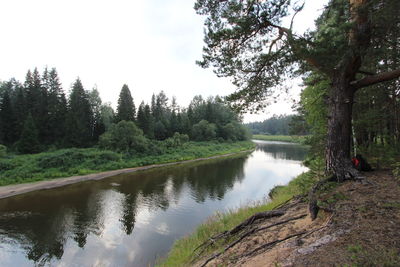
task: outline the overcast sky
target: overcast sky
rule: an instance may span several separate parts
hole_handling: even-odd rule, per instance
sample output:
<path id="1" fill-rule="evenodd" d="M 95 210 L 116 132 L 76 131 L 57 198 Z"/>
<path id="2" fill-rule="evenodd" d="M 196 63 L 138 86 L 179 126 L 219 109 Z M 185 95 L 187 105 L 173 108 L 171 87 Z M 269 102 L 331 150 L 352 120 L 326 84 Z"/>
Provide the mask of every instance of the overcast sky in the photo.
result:
<path id="1" fill-rule="evenodd" d="M 206 97 L 212 95 L 226 95 L 234 91 L 234 86 L 226 79 L 217 78 L 211 69 L 202 69 L 194 63 L 201 58 L 203 39 L 203 18 L 196 14 L 193 8 L 195 2 L 191 0 L 36 0 L 0 0 L 0 19 L 1 38 L 0 47 L 0 80 L 7 80 L 13 76 L 23 83 L 27 70 L 36 67 L 41 71 L 47 66 L 58 70 L 64 89 L 68 92 L 73 82 L 79 75 L 86 89 L 91 89 L 96 85 L 104 102 L 110 102 L 115 107 L 120 89 L 124 83 L 128 84 L 137 105 L 143 100 L 149 103 L 152 93 L 164 90 L 169 97 L 176 96 L 179 104 L 186 107 L 194 95 L 200 94 Z M 326 0 L 307 0 L 305 10 L 295 19 L 300 31 L 313 26 L 314 20 L 320 12 Z M 244 116 L 246 121 L 262 120 L 274 114 L 290 113 L 291 101 L 287 98 L 269 108 L 261 114 Z M 298 82 L 294 82 L 292 94 L 294 98 L 299 94 Z"/>

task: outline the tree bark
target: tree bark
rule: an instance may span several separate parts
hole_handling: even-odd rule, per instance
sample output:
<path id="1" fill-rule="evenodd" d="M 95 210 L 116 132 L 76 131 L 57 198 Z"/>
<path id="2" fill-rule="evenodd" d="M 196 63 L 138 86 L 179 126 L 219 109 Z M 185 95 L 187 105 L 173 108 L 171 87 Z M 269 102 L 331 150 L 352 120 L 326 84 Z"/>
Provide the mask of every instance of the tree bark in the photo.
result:
<path id="1" fill-rule="evenodd" d="M 351 122 L 352 118 L 352 109 L 355 90 L 351 87 L 350 82 L 355 74 L 344 71 L 336 71 L 333 76 L 332 81 L 332 85 L 330 89 L 328 109 L 328 137 L 326 149 L 326 164 L 327 172 L 333 172 L 339 182 L 348 179 L 355 178 L 359 176 L 358 172 L 352 167 L 351 160 L 351 138 L 352 126 Z"/>
<path id="2" fill-rule="evenodd" d="M 326 150 L 325 154 L 326 158 L 326 171 L 334 174 L 339 182 L 348 179 L 361 177 L 359 173 L 351 164 L 351 156 L 352 110 L 354 95 L 357 89 L 352 83 L 356 80 L 356 75 L 359 71 L 361 66 L 363 57 L 370 43 L 370 26 L 366 6 L 370 0 L 349 0 L 351 17 L 350 20 L 354 25 L 350 31 L 348 39 L 349 49 L 331 75 L 331 86 L 329 92 L 328 115 L 328 130 Z"/>

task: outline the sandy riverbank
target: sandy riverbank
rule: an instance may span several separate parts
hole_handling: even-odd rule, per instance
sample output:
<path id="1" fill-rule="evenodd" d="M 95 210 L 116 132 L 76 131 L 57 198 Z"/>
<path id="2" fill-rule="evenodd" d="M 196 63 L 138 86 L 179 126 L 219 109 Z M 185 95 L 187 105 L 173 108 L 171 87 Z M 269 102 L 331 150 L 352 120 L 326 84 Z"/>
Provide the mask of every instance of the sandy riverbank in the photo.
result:
<path id="1" fill-rule="evenodd" d="M 117 175 L 126 173 L 130 173 L 145 170 L 156 168 L 188 163 L 226 157 L 242 153 L 248 153 L 254 150 L 248 150 L 239 152 L 213 156 L 204 158 L 199 158 L 190 160 L 167 163 L 150 165 L 132 168 L 128 168 L 115 170 L 96 173 L 87 175 L 66 177 L 67 178 L 56 178 L 52 180 L 39 181 L 37 182 L 3 186 L 0 187 L 0 199 L 9 197 L 34 191 L 54 188 L 68 185 L 85 181 L 94 180 L 98 180 Z"/>

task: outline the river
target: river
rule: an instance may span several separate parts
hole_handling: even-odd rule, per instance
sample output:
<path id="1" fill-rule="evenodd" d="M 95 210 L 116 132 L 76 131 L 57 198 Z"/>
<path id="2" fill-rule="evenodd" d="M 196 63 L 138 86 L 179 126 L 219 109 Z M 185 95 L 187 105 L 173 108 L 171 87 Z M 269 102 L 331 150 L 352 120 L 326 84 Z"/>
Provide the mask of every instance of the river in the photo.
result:
<path id="1" fill-rule="evenodd" d="M 273 186 L 286 184 L 294 177 L 307 170 L 301 163 L 308 151 L 300 145 L 278 142 L 256 141 L 257 146 L 255 151 L 235 157 L 180 165 L 115 176 L 99 181 L 90 181 L 48 190 L 42 190 L 0 200 L 0 266 L 153 266 L 156 259 L 167 254 L 174 241 L 191 232 L 201 223 L 216 212 L 236 208 L 257 201 L 266 199 L 269 191 Z"/>

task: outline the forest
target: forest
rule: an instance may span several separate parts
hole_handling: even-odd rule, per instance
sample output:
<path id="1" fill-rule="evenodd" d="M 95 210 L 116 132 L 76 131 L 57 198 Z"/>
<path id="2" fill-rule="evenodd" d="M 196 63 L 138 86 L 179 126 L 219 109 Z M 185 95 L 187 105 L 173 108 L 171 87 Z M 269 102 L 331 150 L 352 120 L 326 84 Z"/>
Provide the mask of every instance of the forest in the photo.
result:
<path id="1" fill-rule="evenodd" d="M 273 115 L 272 117 L 260 122 L 250 122 L 243 125 L 250 129 L 251 133 L 256 135 L 260 134 L 269 135 L 309 135 L 309 126 L 305 119 L 304 115 L 300 114 L 293 115 Z"/>
<path id="2" fill-rule="evenodd" d="M 248 139 L 248 135 L 244 127 L 240 125 L 239 118 L 220 97 L 211 97 L 205 100 L 200 96 L 195 96 L 187 108 L 183 108 L 178 105 L 175 97 L 170 101 L 163 91 L 152 96 L 150 103 L 141 102 L 136 108 L 130 89 L 126 84 L 122 86 L 119 96 L 117 108 L 115 112 L 110 104 L 103 102 L 97 89 L 85 90 L 81 80 L 77 77 L 68 95 L 63 90 L 56 68 L 46 69 L 41 74 L 36 67 L 33 71 L 29 70 L 23 83 L 13 79 L 0 83 L 0 144 L 6 145 L 9 150 L 22 154 L 69 147 L 84 148 L 95 146 L 115 151 L 136 152 L 148 152 L 158 146 L 151 143 L 172 138 L 167 142 L 207 141 L 213 140 L 226 141 L 240 141 Z"/>
<path id="3" fill-rule="evenodd" d="M 41 74 L 36 68 L 32 71 L 29 70 L 23 83 L 13 79 L 0 83 L 0 185 L 23 183 L 76 175 L 82 175 L 111 170 L 182 161 L 245 151 L 255 147 L 249 140 L 248 130 L 241 124 L 239 115 L 231 109 L 224 99 L 217 96 L 204 99 L 200 96 L 195 96 L 187 108 L 178 106 L 175 96 L 170 100 L 163 91 L 152 95 L 150 103 L 141 102 L 137 108 L 128 85 L 124 84 L 120 90 L 117 107 L 115 112 L 110 104 L 103 102 L 97 89 L 86 90 L 78 77 L 72 85 L 69 94 L 65 93 L 55 68 L 45 69 Z"/>

